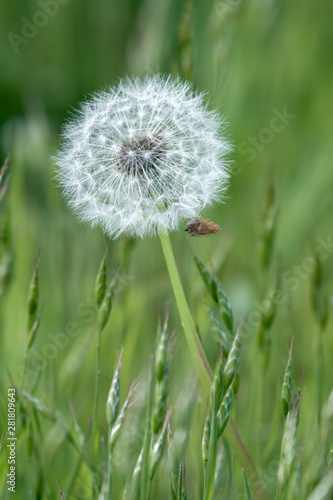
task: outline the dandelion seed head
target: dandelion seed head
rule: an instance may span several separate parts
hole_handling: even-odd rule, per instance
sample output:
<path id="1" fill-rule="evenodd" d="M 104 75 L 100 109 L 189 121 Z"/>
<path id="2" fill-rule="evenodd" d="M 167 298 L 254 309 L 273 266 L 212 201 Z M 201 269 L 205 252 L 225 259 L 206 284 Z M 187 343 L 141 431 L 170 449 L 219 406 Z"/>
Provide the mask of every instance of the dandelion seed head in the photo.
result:
<path id="1" fill-rule="evenodd" d="M 101 227 L 113 239 L 124 233 L 137 237 L 154 234 L 157 229 L 167 233 L 176 229 L 184 218 L 193 218 L 199 215 L 207 205 L 222 198 L 228 182 L 228 154 L 232 147 L 223 135 L 224 123 L 222 116 L 208 109 L 203 94 L 194 94 L 191 85 L 178 79 L 174 80 L 157 75 L 143 80 L 136 78 L 121 80 L 116 87 L 97 94 L 83 104 L 74 118 L 66 124 L 63 131 L 61 148 L 55 159 L 58 169 L 58 175 L 64 194 L 70 205 L 82 220 Z"/>

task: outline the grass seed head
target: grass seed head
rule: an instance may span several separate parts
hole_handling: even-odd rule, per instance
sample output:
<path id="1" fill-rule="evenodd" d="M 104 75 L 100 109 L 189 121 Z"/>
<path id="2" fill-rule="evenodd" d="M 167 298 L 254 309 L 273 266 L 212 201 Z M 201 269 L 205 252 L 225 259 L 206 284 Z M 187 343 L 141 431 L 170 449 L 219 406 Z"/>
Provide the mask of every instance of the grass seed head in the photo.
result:
<path id="1" fill-rule="evenodd" d="M 216 402 L 216 406 L 219 407 L 220 405 L 223 394 L 224 389 L 223 380 L 223 360 L 222 353 L 221 351 L 215 371 L 212 385 L 210 393 L 210 405 L 211 409 L 213 406 L 214 396 L 215 394 Z"/>
<path id="2" fill-rule="evenodd" d="M 168 369 L 167 349 L 169 337 L 167 333 L 167 327 L 168 321 L 169 311 L 167 311 L 163 327 L 161 329 L 160 319 L 159 317 L 158 330 L 157 335 L 158 343 L 156 351 L 156 356 L 155 367 L 157 380 L 160 382 L 163 380 L 164 375 Z"/>
<path id="3" fill-rule="evenodd" d="M 329 306 L 329 300 L 326 288 L 326 282 L 325 269 L 323 263 L 318 254 L 318 250 L 316 244 L 313 247 L 313 256 L 315 260 L 315 268 L 312 274 L 312 284 L 311 288 L 312 302 L 312 307 L 321 330 L 325 329 L 328 320 Z"/>
<path id="4" fill-rule="evenodd" d="M 117 364 L 114 373 L 106 405 L 106 417 L 109 428 L 113 426 L 118 415 L 120 402 L 120 394 L 119 396 L 120 388 L 120 371 L 123 349 L 119 356 Z"/>
<path id="5" fill-rule="evenodd" d="M 228 423 L 230 417 L 232 401 L 232 384 L 228 389 L 222 401 L 221 407 L 218 411 L 217 416 L 217 433 L 218 437 L 221 437 Z"/>
<path id="6" fill-rule="evenodd" d="M 153 442 L 149 455 L 149 474 L 150 482 L 154 476 L 161 458 L 165 434 L 171 414 L 169 411 L 166 415 L 165 420 L 163 424 L 163 427 L 160 433 Z"/>
<path id="7" fill-rule="evenodd" d="M 201 277 L 205 285 L 208 292 L 212 298 L 217 304 L 218 302 L 217 283 L 215 279 L 209 272 L 200 260 L 195 254 L 194 256 L 194 260 Z"/>
<path id="8" fill-rule="evenodd" d="M 40 318 L 41 318 L 40 314 L 37 314 L 35 320 L 28 333 L 27 342 L 27 347 L 26 345 L 27 350 L 30 350 L 36 337 L 37 332 L 40 324 Z"/>
<path id="9" fill-rule="evenodd" d="M 292 356 L 293 340 L 292 340 L 288 359 L 283 382 L 281 394 L 281 400 L 282 412 L 285 419 L 288 415 L 289 409 L 291 396 L 292 386 Z"/>
<path id="10" fill-rule="evenodd" d="M 252 498 L 250 490 L 247 479 L 244 468 L 242 468 L 243 475 L 244 479 L 246 495 L 246 500 L 252 500 Z"/>
<path id="11" fill-rule="evenodd" d="M 135 385 L 133 383 L 129 391 L 127 398 L 117 416 L 115 421 L 110 429 L 109 444 L 111 450 L 113 449 L 119 437 L 122 425 L 123 425 L 128 408 L 129 408 L 130 400 L 132 396 L 135 389 Z"/>
<path id="12" fill-rule="evenodd" d="M 1 202 L 8 188 L 9 182 L 9 177 L 5 175 L 7 171 L 8 168 L 8 164 L 10 157 L 8 154 L 7 156 L 4 163 L 0 169 L 0 202 Z"/>
<path id="13" fill-rule="evenodd" d="M 39 271 L 40 253 L 38 253 L 35 266 L 33 276 L 30 285 L 28 297 L 28 310 L 27 329 L 29 333 L 30 331 L 36 321 L 38 312 L 39 302 Z"/>
<path id="14" fill-rule="evenodd" d="M 232 346 L 230 351 L 225 365 L 223 374 L 224 380 L 224 388 L 226 391 L 232 383 L 234 379 L 237 369 L 239 360 L 240 346 L 240 325 L 233 340 Z"/>
<path id="15" fill-rule="evenodd" d="M 117 271 L 115 276 L 106 292 L 99 308 L 98 315 L 98 322 L 99 328 L 102 333 L 110 317 L 112 306 L 113 297 L 116 284 L 118 271 Z"/>
<path id="16" fill-rule="evenodd" d="M 282 440 L 280 461 L 277 475 L 279 491 L 284 494 L 286 493 L 288 484 L 294 470 L 298 455 L 296 434 L 298 422 L 297 409 L 294 408 L 288 412 L 285 422 L 284 432 Z"/>
<path id="17" fill-rule="evenodd" d="M 170 375 L 166 374 L 161 382 L 157 381 L 155 386 L 155 390 L 154 405 L 152 417 L 152 429 L 154 435 L 158 434 L 163 425 L 165 419 L 166 413 L 166 407 L 167 397 L 169 393 L 170 386 L 169 381 L 169 376 Z"/>
<path id="18" fill-rule="evenodd" d="M 100 307 L 105 296 L 106 290 L 107 268 L 107 259 L 109 244 L 108 244 L 105 249 L 104 253 L 98 272 L 96 279 L 95 288 L 95 294 L 96 300 L 98 307 Z"/>
<path id="19" fill-rule="evenodd" d="M 276 195 L 276 186 L 273 182 L 268 187 L 267 191 L 264 209 L 262 215 L 262 235 L 260 243 L 260 255 L 261 263 L 264 268 L 266 268 L 270 265 L 273 249 L 274 240 L 276 229 L 276 225 L 277 213 L 278 209 Z"/>
<path id="20" fill-rule="evenodd" d="M 220 323 L 211 309 L 205 304 L 209 317 L 211 324 L 212 329 L 215 334 L 216 340 L 220 348 L 222 347 L 223 352 L 223 356 L 227 358 L 230 351 L 231 345 L 231 337 L 230 333 L 226 333 L 222 327 L 221 327 Z"/>
<path id="21" fill-rule="evenodd" d="M 209 408 L 207 410 L 207 414 L 203 433 L 202 442 L 202 457 L 204 465 L 208 462 L 209 452 L 209 447 L 210 437 L 211 427 L 210 423 Z"/>
<path id="22" fill-rule="evenodd" d="M 217 286 L 218 300 L 219 308 L 224 321 L 228 329 L 232 334 L 233 331 L 233 313 L 231 305 L 220 283 L 218 282 L 217 281 Z"/>

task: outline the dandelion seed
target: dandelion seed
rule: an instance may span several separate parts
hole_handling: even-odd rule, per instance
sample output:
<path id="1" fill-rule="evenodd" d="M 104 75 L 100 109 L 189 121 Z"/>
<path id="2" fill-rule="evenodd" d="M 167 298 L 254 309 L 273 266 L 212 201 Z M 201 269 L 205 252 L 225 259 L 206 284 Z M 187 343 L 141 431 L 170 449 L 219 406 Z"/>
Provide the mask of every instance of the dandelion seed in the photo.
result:
<path id="1" fill-rule="evenodd" d="M 62 147 L 55 159 L 61 184 L 66 198 L 81 220 L 90 222 L 94 226 L 99 224 L 112 239 L 124 233 L 137 237 L 154 234 L 157 230 L 167 233 L 176 229 L 182 220 L 197 217 L 205 207 L 220 198 L 227 186 L 228 171 L 226 158 L 231 149 L 229 142 L 223 136 L 224 120 L 216 113 L 208 110 L 203 94 L 193 94 L 191 84 L 158 75 L 142 80 L 135 78 L 120 81 L 116 87 L 100 93 L 82 105 L 80 113 L 64 127 Z"/>

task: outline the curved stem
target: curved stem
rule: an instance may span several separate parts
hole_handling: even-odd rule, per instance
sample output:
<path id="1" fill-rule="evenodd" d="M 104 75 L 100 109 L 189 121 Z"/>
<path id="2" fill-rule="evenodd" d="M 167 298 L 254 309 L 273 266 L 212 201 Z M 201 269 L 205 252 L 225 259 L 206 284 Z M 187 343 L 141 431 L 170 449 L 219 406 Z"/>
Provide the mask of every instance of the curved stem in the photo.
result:
<path id="1" fill-rule="evenodd" d="M 202 384 L 207 393 L 210 389 L 212 380 L 212 373 L 204 352 L 191 314 L 187 302 L 180 279 L 178 271 L 174 257 L 170 239 L 171 238 L 167 235 L 160 233 L 160 238 L 172 285 L 185 334 L 186 340 L 200 378 Z"/>
<path id="2" fill-rule="evenodd" d="M 169 235 L 159 233 L 163 251 L 174 292 L 184 331 L 188 346 L 205 392 L 208 394 L 210 390 L 212 381 L 212 373 L 203 349 L 191 314 L 186 299 L 180 279 L 173 252 Z M 225 435 L 238 461 L 245 471 L 250 485 L 252 485 L 253 492 L 258 500 L 269 500 L 269 497 L 260 479 L 253 463 L 233 423 L 231 418 L 225 431 Z"/>

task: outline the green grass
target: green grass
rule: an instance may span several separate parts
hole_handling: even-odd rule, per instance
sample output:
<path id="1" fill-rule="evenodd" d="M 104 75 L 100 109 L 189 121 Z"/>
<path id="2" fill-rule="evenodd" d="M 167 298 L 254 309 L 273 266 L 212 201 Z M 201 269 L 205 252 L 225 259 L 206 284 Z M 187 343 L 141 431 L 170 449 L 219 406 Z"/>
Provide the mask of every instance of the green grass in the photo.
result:
<path id="1" fill-rule="evenodd" d="M 121 264 L 110 317 L 102 333 L 97 426 L 101 440 L 94 459 L 93 419 L 97 362 L 98 309 L 95 300 L 95 281 L 107 241 L 100 231 L 78 223 L 61 198 L 50 157 L 57 148 L 60 125 L 82 97 L 126 75 L 160 71 L 189 77 L 197 88 L 209 92 L 212 106 L 228 116 L 230 138 L 235 145 L 233 174 L 226 203 L 203 213 L 221 226 L 223 230 L 210 238 L 194 239 L 180 231 L 171 235 L 176 261 L 190 310 L 213 372 L 220 352 L 206 304 L 224 331 L 229 332 L 218 307 L 203 282 L 187 242 L 191 245 L 205 267 L 219 280 L 232 308 L 235 327 L 240 317 L 242 336 L 239 363 L 239 387 L 233 398 L 231 416 L 271 498 L 306 499 L 324 479 L 327 493 L 309 498 L 332 498 L 332 455 L 326 464 L 332 435 L 332 409 L 321 410 L 332 389 L 332 255 L 321 242 L 333 241 L 332 155 L 331 118 L 333 112 L 331 59 L 333 40 L 331 27 L 332 5 L 327 1 L 264 2 L 257 0 L 225 4 L 221 2 L 131 1 L 112 3 L 102 0 L 92 3 L 70 0 L 15 54 L 7 33 L 21 34 L 23 16 L 31 20 L 41 6 L 32 0 L 1 7 L 0 24 L 4 36 L 0 51 L 3 63 L 0 77 L 1 163 L 10 151 L 9 186 L 1 202 L 0 303 L 1 429 L 7 430 L 7 390 L 17 386 L 16 411 L 16 497 L 58 499 L 57 482 L 66 499 L 94 498 L 93 472 L 108 473 L 108 427 L 105 408 L 119 352 L 124 348 L 120 373 L 120 409 L 125 402 L 132 383 L 138 381 L 111 457 L 113 499 L 121 498 L 126 485 L 133 478 L 128 498 L 136 498 L 135 479 L 143 499 L 149 487 L 150 498 L 169 498 L 171 473 L 177 498 L 198 498 L 204 498 L 204 470 L 201 447 L 207 412 L 207 393 L 201 387 L 186 343 L 159 239 L 111 242 L 107 259 L 108 286 Z M 154 412 L 156 382 L 153 368 L 149 376 L 150 356 L 156 353 L 158 316 L 170 308 L 168 331 L 173 347 L 168 357 L 168 389 L 166 398 L 172 432 L 162 424 L 155 435 L 146 417 Z M 228 443 L 223 436 L 210 451 L 218 471 L 213 498 L 256 498 L 253 478 L 246 474 L 247 483 Z M 40 321 L 28 359 L 24 387 L 39 403 L 22 394 L 22 377 L 27 341 L 28 293 L 39 249 L 39 301 Z M 291 403 L 285 421 L 281 406 L 281 391 L 293 337 Z M 149 482 L 149 441 L 162 437 L 164 442 L 153 479 Z M 6 483 L 8 449 L 5 442 L 0 454 L 1 498 L 10 498 Z M 277 132 L 272 121 L 285 108 L 293 117 Z M 261 257 L 270 244 L 270 221 L 273 221 L 274 236 L 270 261 L 265 267 Z M 271 183 L 276 187 L 276 217 L 266 201 Z M 320 243 L 323 271 L 313 266 L 314 245 Z M 279 303 L 273 312 L 264 301 L 278 292 Z M 132 476 L 142 447 L 144 451 L 140 474 Z M 42 357 L 46 358 L 36 381 Z M 329 316 L 324 322 L 326 302 Z M 211 401 L 210 418 L 215 419 Z"/>

